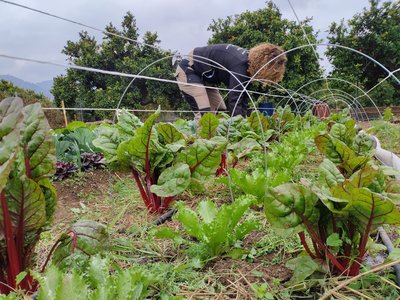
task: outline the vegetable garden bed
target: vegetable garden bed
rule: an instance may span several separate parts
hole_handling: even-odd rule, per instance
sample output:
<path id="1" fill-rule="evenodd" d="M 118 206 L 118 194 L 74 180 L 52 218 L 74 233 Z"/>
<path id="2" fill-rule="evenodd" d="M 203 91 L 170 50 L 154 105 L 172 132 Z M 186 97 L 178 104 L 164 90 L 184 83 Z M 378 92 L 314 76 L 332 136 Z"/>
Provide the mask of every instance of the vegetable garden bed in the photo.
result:
<path id="1" fill-rule="evenodd" d="M 287 108 L 279 108 L 273 116 L 267 117 L 255 112 L 244 121 L 241 117 L 229 118 L 224 115 L 204 114 L 196 129 L 190 122 L 182 120 L 175 123 L 155 123 L 158 111 L 143 122 L 126 111 L 121 115 L 117 124 L 88 127 L 83 124 L 74 124 L 56 134 L 56 153 L 81 165 L 83 152 L 102 153 L 106 160 L 103 168 L 75 173 L 65 180 L 52 182 L 58 194 L 53 225 L 47 224 L 34 233 L 41 234 L 35 252 L 37 257 L 12 283 L 18 290 L 7 298 L 21 298 L 25 292 L 39 289 L 39 299 L 99 299 L 101 294 L 106 299 L 280 299 L 359 296 L 363 297 L 396 299 L 399 295 L 389 267 L 378 273 L 366 271 L 376 266 L 367 265 L 365 258 L 385 254 L 384 249 L 373 240 L 377 226 L 385 225 L 398 247 L 400 213 L 396 204 L 399 200 L 400 184 L 393 177 L 396 171 L 381 167 L 373 158 L 372 142 L 367 136 L 358 134 L 353 120 L 343 111 L 320 123 L 310 112 L 302 116 L 294 114 Z M 18 170 L 29 170 L 31 163 L 23 150 L 4 181 L 16 182 Z M 174 207 L 178 210 L 172 219 L 161 226 L 153 225 L 160 213 Z M 14 194 L 7 193 L 1 203 L 14 211 Z M 375 127 L 377 135 L 394 129 L 386 123 Z M 12 213 L 7 225 L 11 229 L 18 224 L 18 214 Z M 398 260 L 398 254 L 395 250 L 387 262 L 392 263 Z M 50 188 L 46 180 L 41 197 L 50 197 L 46 193 Z M 7 247 L 0 262 L 8 266 L 4 258 L 11 253 Z M 341 282 L 344 289 L 332 289 Z M 381 140 L 390 146 L 390 140 Z M 5 233 L 12 237 L 12 230 Z M 34 285 L 22 285 L 25 281 Z"/>

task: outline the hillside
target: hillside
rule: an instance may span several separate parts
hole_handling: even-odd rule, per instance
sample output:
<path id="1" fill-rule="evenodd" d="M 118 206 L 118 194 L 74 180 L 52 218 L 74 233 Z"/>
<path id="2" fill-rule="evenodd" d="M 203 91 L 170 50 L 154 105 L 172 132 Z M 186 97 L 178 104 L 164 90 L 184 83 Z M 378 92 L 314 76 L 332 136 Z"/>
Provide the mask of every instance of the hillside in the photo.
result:
<path id="1" fill-rule="evenodd" d="M 54 98 L 50 91 L 53 85 L 53 81 L 51 80 L 44 81 L 36 83 L 32 83 L 21 79 L 11 75 L 0 75 L 0 80 L 4 80 L 8 81 L 21 88 L 34 91 L 35 93 L 42 94 L 48 98 L 52 100 Z"/>
<path id="2" fill-rule="evenodd" d="M 43 108 L 55 107 L 54 102 L 47 97 L 42 93 L 38 93 L 31 89 L 25 89 L 18 86 L 9 81 L 4 80 L 0 79 L 0 100 L 4 99 L 4 98 L 17 96 L 23 99 L 25 105 L 33 103 L 40 102 Z M 63 117 L 61 111 L 47 110 L 46 109 L 45 114 L 52 128 L 59 128 L 64 126 L 64 122 Z"/>

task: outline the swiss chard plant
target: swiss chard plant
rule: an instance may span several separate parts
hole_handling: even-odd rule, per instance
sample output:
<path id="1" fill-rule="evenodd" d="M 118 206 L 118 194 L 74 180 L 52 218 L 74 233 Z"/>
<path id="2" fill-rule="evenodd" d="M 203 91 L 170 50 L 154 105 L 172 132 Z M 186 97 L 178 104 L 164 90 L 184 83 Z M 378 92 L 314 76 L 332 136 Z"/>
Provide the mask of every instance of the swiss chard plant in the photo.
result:
<path id="1" fill-rule="evenodd" d="M 231 117 L 220 114 L 218 118 L 210 113 L 206 113 L 200 121 L 200 134 L 205 132 L 210 136 L 215 136 L 215 135 L 223 137 L 229 142 L 226 148 L 222 153 L 221 160 L 221 164 L 216 173 L 216 176 L 227 175 L 228 166 L 233 169 L 239 161 L 241 159 L 253 153 L 261 150 L 262 139 L 261 128 L 265 129 L 264 136 L 265 140 L 268 140 L 271 135 L 271 131 L 266 130 L 268 124 L 264 122 L 265 118 L 263 115 L 254 113 L 246 120 L 245 120 L 240 116 Z"/>
<path id="2" fill-rule="evenodd" d="M 203 201 L 199 203 L 195 211 L 187 207 L 180 201 L 177 205 L 178 212 L 172 217 L 180 223 L 183 228 L 183 232 L 178 232 L 166 227 L 159 229 L 155 234 L 157 237 L 173 239 L 180 243 L 187 244 L 190 256 L 195 256 L 205 260 L 224 254 L 228 253 L 236 242 L 241 240 L 249 233 L 258 227 L 258 221 L 247 219 L 243 220 L 247 210 L 253 201 L 247 197 L 240 197 L 230 204 L 225 204 L 218 208 L 215 203 L 210 200 Z M 193 241 L 187 241 L 182 238 L 182 233 L 195 239 Z"/>
<path id="3" fill-rule="evenodd" d="M 155 121 L 161 112 L 157 111 L 142 124 L 136 117 L 125 112 L 121 121 L 114 127 L 104 126 L 99 128 L 99 137 L 93 143 L 101 149 L 108 163 L 119 168 L 129 169 L 132 173 L 144 203 L 150 212 L 161 212 L 168 208 L 175 196 L 189 188 L 197 191 L 204 189 L 204 181 L 214 175 L 221 161 L 221 154 L 226 144 L 225 139 L 217 136 L 210 139 L 191 139 L 187 141 L 185 137 L 174 125 L 162 123 L 156 125 Z"/>
<path id="4" fill-rule="evenodd" d="M 293 231 L 298 234 L 308 256 L 296 259 L 301 264 L 307 259 L 314 272 L 320 265 L 324 269 L 333 273 L 354 276 L 359 273 L 363 258 L 366 253 L 371 231 L 384 224 L 400 224 L 400 211 L 392 201 L 398 197 L 400 183 L 389 176 L 392 172 L 374 162 L 372 142 L 368 136 L 356 133 L 354 129 L 354 121 L 346 120 L 344 124 L 336 123 L 331 125 L 329 132 L 321 133 L 315 137 L 316 146 L 325 157 L 319 168 L 320 175 L 319 182 L 313 183 L 303 180 L 301 184 L 287 183 L 267 190 L 265 202 L 265 213 L 271 224 L 284 229 Z M 311 242 L 307 242 L 307 235 Z"/>
<path id="5" fill-rule="evenodd" d="M 71 227 L 66 232 L 60 236 L 51 249 L 46 261 L 42 267 L 42 271 L 45 271 L 51 257 L 51 263 L 64 270 L 70 270 L 74 268 L 85 268 L 92 257 L 96 256 L 104 256 L 110 250 L 111 244 L 106 226 L 98 222 L 85 220 L 81 220 L 71 225 Z"/>
<path id="6" fill-rule="evenodd" d="M 31 264 L 34 254 L 34 248 L 42 231 L 51 223 L 56 203 L 56 193 L 49 179 L 55 169 L 55 151 L 49 125 L 39 103 L 34 104 L 23 107 L 22 99 L 15 97 L 3 99 L 0 103 L 0 200 L 1 204 L 0 211 L 0 289 L 1 293 L 7 293 L 14 289 L 20 288 L 26 291 L 31 291 L 35 289 L 35 284 L 29 274 L 17 284 L 16 278 L 19 273 L 27 271 Z"/>

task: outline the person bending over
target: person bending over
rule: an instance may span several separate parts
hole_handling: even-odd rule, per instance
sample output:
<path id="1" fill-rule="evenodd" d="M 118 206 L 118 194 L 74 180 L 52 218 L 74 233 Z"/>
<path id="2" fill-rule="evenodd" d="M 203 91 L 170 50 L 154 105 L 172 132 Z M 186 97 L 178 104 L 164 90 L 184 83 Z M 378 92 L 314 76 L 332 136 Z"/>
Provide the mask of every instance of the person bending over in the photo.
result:
<path id="1" fill-rule="evenodd" d="M 287 60 L 284 50 L 280 47 L 269 43 L 262 43 L 248 50 L 242 48 L 231 44 L 218 44 L 194 48 L 179 64 L 176 71 L 175 76 L 182 94 L 195 113 L 195 120 L 199 119 L 202 113 L 227 109 L 223 99 L 217 89 L 209 88 L 224 82 L 230 91 L 228 95 L 228 109 L 231 116 L 240 115 L 246 118 L 248 102 L 246 92 L 242 92 L 244 88 L 248 83 L 249 79 L 255 75 L 255 78 L 266 84 L 278 83 L 282 80 Z"/>

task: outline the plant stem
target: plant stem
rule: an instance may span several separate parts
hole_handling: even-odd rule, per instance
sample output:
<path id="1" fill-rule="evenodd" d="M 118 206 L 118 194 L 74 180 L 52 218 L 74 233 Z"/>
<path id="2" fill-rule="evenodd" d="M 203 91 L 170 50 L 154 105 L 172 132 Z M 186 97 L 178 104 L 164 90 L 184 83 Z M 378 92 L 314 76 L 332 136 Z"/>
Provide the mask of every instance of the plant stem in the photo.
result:
<path id="1" fill-rule="evenodd" d="M 132 173 L 136 182 L 137 185 L 139 189 L 139 191 L 144 202 L 147 208 L 150 210 L 152 209 L 150 202 L 144 189 L 140 179 L 139 176 L 138 172 L 136 170 L 132 169 Z"/>
<path id="2" fill-rule="evenodd" d="M 312 240 L 313 247 L 318 258 L 324 258 L 323 254 L 319 251 L 318 247 L 314 239 L 310 239 Z"/>
<path id="3" fill-rule="evenodd" d="M 162 212 L 169 207 L 170 203 L 176 198 L 173 196 L 168 196 L 170 197 L 165 197 L 163 202 L 161 206 L 159 207 L 158 211 L 161 212 Z"/>
<path id="4" fill-rule="evenodd" d="M 298 234 L 300 238 L 302 244 L 304 248 L 311 258 L 315 259 L 316 257 L 317 256 L 313 254 L 308 246 L 308 245 L 305 239 L 305 235 L 304 232 L 299 232 Z"/>
<path id="5" fill-rule="evenodd" d="M 366 247 L 372 225 L 372 221 L 374 217 L 375 202 L 373 198 L 372 201 L 371 206 L 371 212 L 363 235 L 359 245 L 359 254 L 355 261 L 352 264 L 349 271 L 349 275 L 352 276 L 358 275 L 360 269 L 361 263 L 366 251 Z"/>
<path id="6" fill-rule="evenodd" d="M 45 270 L 50 259 L 52 255 L 59 243 L 61 243 L 61 241 L 59 238 L 54 244 L 50 250 L 49 254 L 48 254 L 44 263 L 41 269 L 42 274 Z"/>
<path id="7" fill-rule="evenodd" d="M 10 215 L 7 204 L 4 192 L 2 191 L 0 194 L 0 198 L 3 215 L 4 232 L 6 243 L 7 248 L 8 264 L 8 283 L 12 288 L 16 289 L 16 277 L 20 272 L 20 266 L 17 249 L 15 243 L 12 225 Z"/>
<path id="8" fill-rule="evenodd" d="M 345 270 L 343 266 L 341 264 L 336 258 L 327 248 L 318 236 L 317 234 L 312 227 L 309 221 L 305 218 L 303 214 L 299 213 L 295 208 L 291 209 L 298 215 L 299 215 L 303 222 L 306 226 L 310 233 L 312 238 L 313 239 L 317 242 L 318 246 L 323 250 L 325 254 L 338 269 L 342 274 Z"/>
<path id="9" fill-rule="evenodd" d="M 331 295 L 335 292 L 336 292 L 353 282 L 357 280 L 361 277 L 372 273 L 378 272 L 386 268 L 388 268 L 395 265 L 400 263 L 400 259 L 395 261 L 387 264 L 382 264 L 370 270 L 363 273 L 357 275 L 349 279 L 342 282 L 338 285 L 332 289 L 326 292 L 320 299 L 320 300 L 324 300 L 329 299 Z"/>

